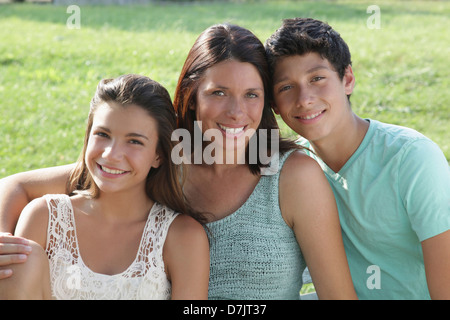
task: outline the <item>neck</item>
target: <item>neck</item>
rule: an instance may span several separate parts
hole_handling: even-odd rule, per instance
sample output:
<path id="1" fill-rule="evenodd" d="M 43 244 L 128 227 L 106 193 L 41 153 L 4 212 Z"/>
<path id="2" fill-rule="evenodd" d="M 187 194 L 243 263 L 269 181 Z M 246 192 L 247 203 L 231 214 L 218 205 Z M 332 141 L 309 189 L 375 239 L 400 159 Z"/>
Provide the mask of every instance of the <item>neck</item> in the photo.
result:
<path id="1" fill-rule="evenodd" d="M 101 215 L 105 220 L 112 223 L 116 222 L 137 221 L 146 220 L 149 212 L 154 203 L 146 194 L 144 191 L 140 192 L 132 192 L 133 190 L 126 192 L 120 192 L 110 193 L 100 192 L 99 198 L 89 201 L 91 210 L 95 214 Z"/>
<path id="2" fill-rule="evenodd" d="M 345 164 L 359 147 L 364 138 L 369 126 L 368 122 L 360 118 L 353 113 L 351 113 L 351 117 L 341 125 L 327 138 L 317 141 L 311 142 L 315 152 L 334 172 L 338 172 Z"/>
<path id="3" fill-rule="evenodd" d="M 235 173 L 240 172 L 241 174 L 244 172 L 250 172 L 247 164 L 234 164 L 236 163 L 228 164 L 219 164 L 215 163 L 211 165 L 202 164 L 197 166 L 204 172 L 211 176 L 212 177 L 216 177 L 213 179 L 225 179 L 234 175 Z"/>
<path id="4" fill-rule="evenodd" d="M 235 148 L 223 148 L 222 146 L 212 143 L 210 143 L 204 147 L 202 152 L 203 160 L 206 164 L 214 166 L 221 170 L 226 168 L 233 167 L 245 164 L 246 146 L 239 146 Z"/>

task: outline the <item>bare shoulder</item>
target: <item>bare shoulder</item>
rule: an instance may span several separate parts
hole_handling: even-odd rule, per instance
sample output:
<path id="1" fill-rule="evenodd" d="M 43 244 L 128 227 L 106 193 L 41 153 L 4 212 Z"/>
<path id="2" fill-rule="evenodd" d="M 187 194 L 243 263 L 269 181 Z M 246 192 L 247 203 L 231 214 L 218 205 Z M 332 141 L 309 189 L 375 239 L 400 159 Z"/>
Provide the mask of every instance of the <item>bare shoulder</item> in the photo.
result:
<path id="1" fill-rule="evenodd" d="M 300 151 L 296 151 L 289 156 L 284 165 L 280 173 L 279 190 L 279 196 L 282 215 L 289 226 L 299 225 L 304 223 L 312 217 L 317 218 L 321 216 L 321 212 L 328 212 L 334 215 L 336 211 L 334 196 L 330 186 L 319 164 L 312 158 Z"/>
<path id="2" fill-rule="evenodd" d="M 48 213 L 48 207 L 47 202 L 45 198 L 41 197 L 42 198 L 37 198 L 31 201 L 23 210 L 16 227 L 15 235 L 24 237 L 28 239 L 32 240 L 38 243 L 43 247 L 45 246 L 46 242 L 46 238 L 49 214 Z"/>
<path id="3" fill-rule="evenodd" d="M 187 241 L 186 245 L 187 244 L 194 242 L 200 242 L 206 239 L 206 234 L 205 230 L 201 224 L 193 218 L 185 214 L 179 214 L 174 220 L 169 228 L 166 242 L 169 240 L 174 240 L 177 242 L 184 243 L 182 242 Z"/>
<path id="4" fill-rule="evenodd" d="M 204 283 L 205 290 L 201 291 L 207 295 L 207 289 L 209 270 L 209 244 L 206 232 L 202 225 L 193 218 L 187 215 L 179 214 L 174 220 L 169 228 L 163 251 L 163 258 L 167 275 L 173 286 L 173 298 L 183 296 L 180 292 L 184 292 L 186 288 L 193 288 L 200 284 Z M 196 283 L 187 285 L 185 284 L 190 281 L 194 281 Z"/>
<path id="5" fill-rule="evenodd" d="M 283 167 L 280 174 L 280 180 L 287 180 L 290 182 L 295 182 L 299 183 L 303 181 L 307 182 L 309 178 L 310 179 L 317 177 L 320 179 L 324 177 L 324 174 L 318 163 L 313 159 L 301 151 L 295 151 L 287 158 Z"/>
<path id="6" fill-rule="evenodd" d="M 164 257 L 167 258 L 174 257 L 178 259 L 182 256 L 188 257 L 191 256 L 200 256 L 205 254 L 209 254 L 209 242 L 204 227 L 192 217 L 184 214 L 179 214 L 174 220 L 169 228 L 167 236 L 164 245 Z"/>
<path id="7" fill-rule="evenodd" d="M 48 220 L 48 207 L 46 199 L 44 197 L 40 197 L 33 200 L 24 208 L 21 217 L 22 220 L 22 216 L 28 220 L 31 219 L 35 222 L 42 220 Z"/>

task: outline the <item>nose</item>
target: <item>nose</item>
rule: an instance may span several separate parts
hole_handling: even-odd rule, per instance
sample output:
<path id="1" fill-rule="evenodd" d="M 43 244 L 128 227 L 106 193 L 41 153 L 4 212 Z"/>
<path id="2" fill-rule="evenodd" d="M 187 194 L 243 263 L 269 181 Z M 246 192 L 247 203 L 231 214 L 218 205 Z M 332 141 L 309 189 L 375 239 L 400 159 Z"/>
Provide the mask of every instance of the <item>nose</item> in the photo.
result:
<path id="1" fill-rule="evenodd" d="M 105 160 L 106 159 L 111 162 L 118 162 L 122 159 L 124 154 L 122 149 L 118 142 L 114 141 L 110 141 L 112 142 L 106 146 L 103 151 L 102 156 Z"/>
<path id="2" fill-rule="evenodd" d="M 242 99 L 236 98 L 232 98 L 234 99 L 230 99 L 230 102 L 227 111 L 227 115 L 234 120 L 236 120 L 240 118 L 244 115 L 245 105 Z"/>
<path id="3" fill-rule="evenodd" d="M 314 99 L 312 91 L 305 86 L 301 87 L 299 89 L 297 100 L 298 98 L 297 105 L 300 107 L 307 107 L 310 105 L 312 105 Z"/>

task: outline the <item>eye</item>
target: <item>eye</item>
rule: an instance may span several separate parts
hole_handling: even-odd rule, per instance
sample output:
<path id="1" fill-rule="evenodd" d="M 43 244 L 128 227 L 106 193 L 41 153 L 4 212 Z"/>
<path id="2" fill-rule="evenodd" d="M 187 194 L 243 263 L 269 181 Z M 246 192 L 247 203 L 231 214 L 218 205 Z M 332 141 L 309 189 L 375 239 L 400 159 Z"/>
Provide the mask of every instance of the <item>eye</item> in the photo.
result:
<path id="1" fill-rule="evenodd" d="M 319 81 L 323 79 L 325 79 L 325 77 L 320 76 L 316 76 L 312 78 L 311 82 L 315 82 Z"/>
<path id="2" fill-rule="evenodd" d="M 291 85 L 284 85 L 280 87 L 279 87 L 278 91 L 281 92 L 287 91 L 291 89 L 293 86 Z"/>
<path id="3" fill-rule="evenodd" d="M 246 94 L 246 97 L 254 99 L 254 98 L 258 98 L 260 96 L 256 93 L 250 92 Z"/>
<path id="4" fill-rule="evenodd" d="M 217 96 L 225 96 L 225 92 L 221 90 L 216 90 L 212 92 L 212 95 Z"/>
<path id="5" fill-rule="evenodd" d="M 129 144 L 140 145 L 144 145 L 141 141 L 134 139 L 133 139 L 129 141 L 131 143 Z"/>
<path id="6" fill-rule="evenodd" d="M 109 138 L 109 135 L 107 133 L 100 131 L 96 131 L 98 132 L 94 132 L 93 135 L 98 136 L 104 138 Z"/>

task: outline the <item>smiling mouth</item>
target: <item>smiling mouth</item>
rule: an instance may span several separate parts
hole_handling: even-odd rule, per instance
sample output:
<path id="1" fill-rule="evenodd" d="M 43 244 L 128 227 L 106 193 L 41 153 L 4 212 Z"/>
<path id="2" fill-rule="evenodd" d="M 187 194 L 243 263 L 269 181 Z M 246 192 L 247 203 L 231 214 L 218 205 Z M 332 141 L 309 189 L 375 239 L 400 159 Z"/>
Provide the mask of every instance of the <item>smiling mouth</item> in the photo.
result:
<path id="1" fill-rule="evenodd" d="M 299 116 L 295 117 L 295 118 L 303 120 L 311 120 L 316 118 L 325 112 L 325 110 L 321 110 L 323 111 L 320 111 L 316 113 L 304 116 Z"/>
<path id="2" fill-rule="evenodd" d="M 226 132 L 226 134 L 235 135 L 239 134 L 240 133 L 244 130 L 246 126 L 235 128 L 229 127 L 219 124 L 218 123 L 219 128 Z"/>
<path id="3" fill-rule="evenodd" d="M 116 169 L 112 169 L 105 166 L 99 165 L 98 163 L 98 167 L 103 171 L 109 174 L 118 175 L 126 173 L 127 171 L 120 170 Z"/>

